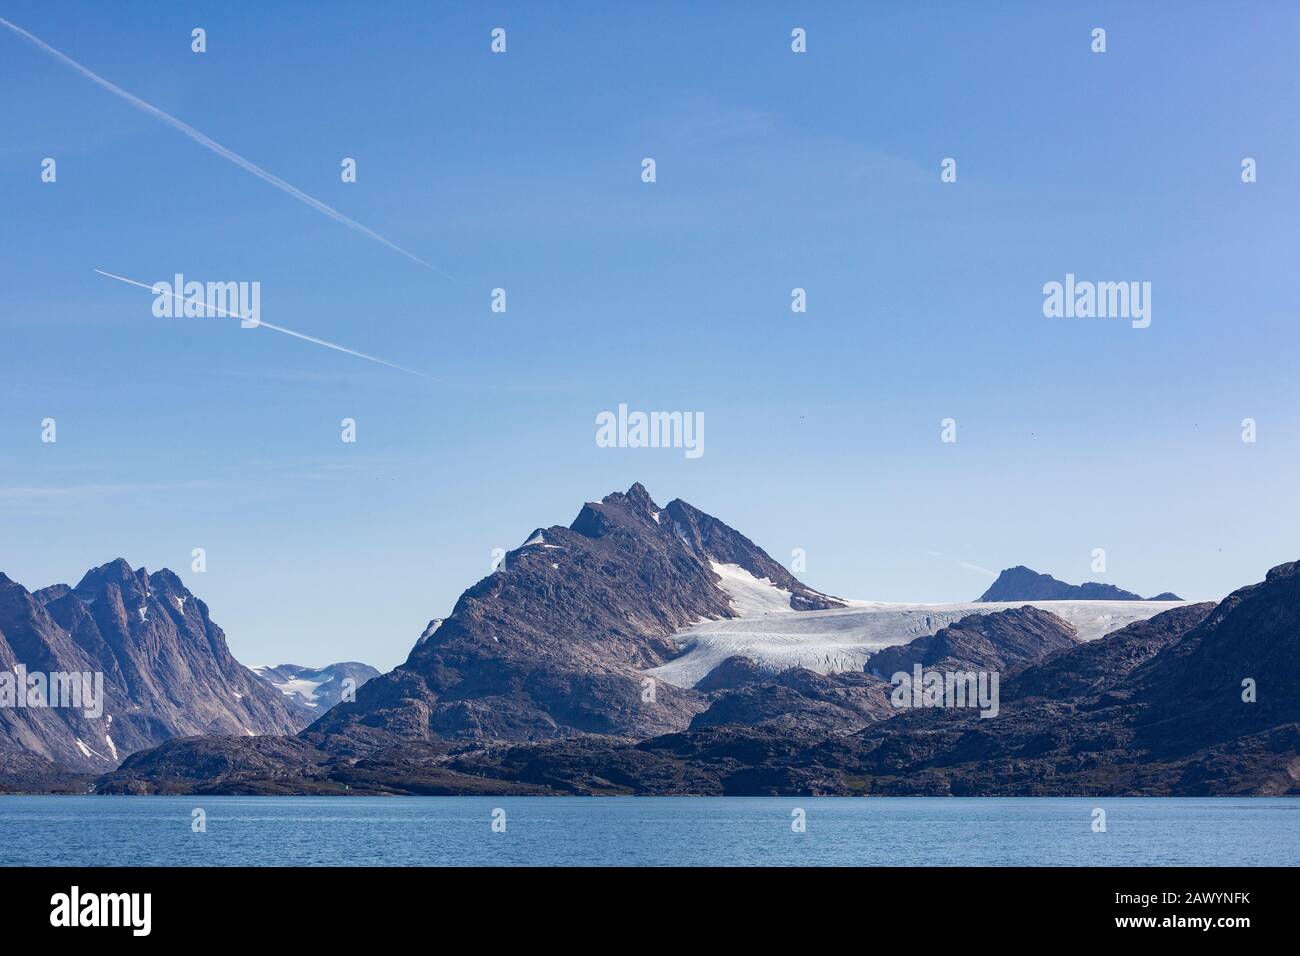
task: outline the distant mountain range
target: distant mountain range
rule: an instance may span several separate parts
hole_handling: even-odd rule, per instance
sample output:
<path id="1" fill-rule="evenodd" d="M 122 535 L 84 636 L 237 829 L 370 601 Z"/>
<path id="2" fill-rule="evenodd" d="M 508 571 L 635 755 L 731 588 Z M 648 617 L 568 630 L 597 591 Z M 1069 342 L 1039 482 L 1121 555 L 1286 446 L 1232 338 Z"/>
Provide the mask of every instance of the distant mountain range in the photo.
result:
<path id="1" fill-rule="evenodd" d="M 1073 620 L 1102 634 L 1116 604 L 1062 605 L 1072 620 L 1040 606 L 993 608 L 926 618 L 921 610 L 897 618 L 911 629 L 879 644 L 863 666 L 773 670 L 768 648 L 799 632 L 799 622 L 819 621 L 829 648 L 857 607 L 804 586 L 742 534 L 680 500 L 659 507 L 640 484 L 584 506 L 571 526 L 535 530 L 494 573 L 465 591 L 449 616 L 430 622 L 404 664 L 362 686 L 355 703 L 341 703 L 296 736 L 188 738 L 135 754 L 95 784 L 101 792 L 125 793 L 856 794 L 1295 794 L 1300 790 L 1300 563 L 1275 568 L 1264 582 L 1235 592 L 1220 603 L 1145 609 L 1099 639 L 1082 641 Z M 894 706 L 889 676 L 909 668 L 995 673 L 1001 677 L 1001 708 L 991 720 L 968 708 Z M 648 674 L 688 651 L 693 624 L 751 615 L 772 626 L 747 637 L 757 656 L 732 655 L 689 682 L 673 685 Z"/>
<path id="2" fill-rule="evenodd" d="M 291 664 L 254 666 L 251 671 L 282 693 L 287 701 L 314 719 L 341 701 L 348 686 L 354 692 L 370 680 L 380 675 L 378 670 L 366 664 L 355 662 L 342 662 L 315 668 Z"/>
<path id="3" fill-rule="evenodd" d="M 1044 601 L 1079 600 L 1180 601 L 1184 600 L 1171 592 L 1165 592 L 1150 598 L 1144 598 L 1137 594 L 1109 584 L 1090 582 L 1079 585 L 1071 585 L 1023 566 L 1017 566 L 1002 571 L 996 580 L 977 600 L 983 602 Z"/>

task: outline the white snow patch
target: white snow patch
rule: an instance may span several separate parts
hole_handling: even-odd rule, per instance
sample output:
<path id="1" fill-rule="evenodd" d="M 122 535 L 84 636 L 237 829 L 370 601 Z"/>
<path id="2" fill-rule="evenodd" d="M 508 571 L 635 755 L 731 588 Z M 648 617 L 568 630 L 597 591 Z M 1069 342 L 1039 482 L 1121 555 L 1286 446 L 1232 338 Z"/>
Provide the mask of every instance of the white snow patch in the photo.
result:
<path id="1" fill-rule="evenodd" d="M 538 531 L 533 536 L 523 543 L 520 547 L 526 547 L 545 544 L 543 532 Z"/>
<path id="2" fill-rule="evenodd" d="M 141 622 L 147 622 L 148 618 L 148 610 L 147 606 L 143 606 L 138 609 L 138 612 Z"/>
<path id="3" fill-rule="evenodd" d="M 432 619 L 424 630 L 417 641 L 417 646 L 428 640 L 444 623 L 444 619 Z"/>
<path id="4" fill-rule="evenodd" d="M 105 740 L 110 751 L 112 758 L 115 762 L 118 758 L 118 751 L 110 735 L 106 733 L 105 736 Z"/>
<path id="5" fill-rule="evenodd" d="M 186 596 L 175 596 L 174 599 L 176 603 L 178 610 L 183 612 L 186 601 Z"/>
<path id="6" fill-rule="evenodd" d="M 711 561 L 711 566 L 721 579 L 721 588 L 727 595 L 734 610 L 743 618 L 770 614 L 774 612 L 793 612 L 790 604 L 791 592 L 778 587 L 767 578 L 759 579 L 741 566 L 734 564 L 722 564 Z"/>
<path id="7" fill-rule="evenodd" d="M 233 692 L 233 696 L 234 696 L 236 700 L 243 700 L 243 695 L 238 692 Z"/>
<path id="8" fill-rule="evenodd" d="M 89 758 L 93 756 L 102 760 L 108 760 L 108 758 L 89 747 L 78 737 L 75 742 L 78 747 L 84 755 Z"/>
<path id="9" fill-rule="evenodd" d="M 268 666 L 260 666 L 251 668 L 257 675 L 277 689 L 285 696 L 300 698 L 298 702 L 310 708 L 317 708 L 317 689 L 332 681 L 333 677 L 320 671 L 303 670 L 299 672 L 299 676 L 283 680 L 277 679 L 277 668 Z M 314 680 L 310 677 L 320 678 Z"/>
<path id="10" fill-rule="evenodd" d="M 660 511 L 655 511 L 651 513 L 651 516 L 656 523 L 660 523 Z"/>
<path id="11" fill-rule="evenodd" d="M 313 681 L 300 678 L 274 684 L 285 696 L 301 695 L 306 705 L 313 708 L 317 706 L 316 699 L 316 692 L 318 688 L 329 682 L 328 680 Z"/>
<path id="12" fill-rule="evenodd" d="M 766 614 L 698 623 L 673 635 L 685 652 L 673 661 L 645 672 L 676 686 L 693 686 L 726 658 L 737 655 L 752 658 L 763 668 L 775 672 L 798 666 L 820 673 L 864 670 L 872 654 L 886 647 L 908 643 L 973 613 L 989 613 L 1030 605 L 1052 612 L 1074 626 L 1080 639 L 1086 642 L 1188 602 L 1112 601 L 1034 601 L 929 605 L 854 601 L 845 609 Z M 724 578 L 724 589 L 737 586 Z M 768 590 L 780 591 L 767 583 Z"/>

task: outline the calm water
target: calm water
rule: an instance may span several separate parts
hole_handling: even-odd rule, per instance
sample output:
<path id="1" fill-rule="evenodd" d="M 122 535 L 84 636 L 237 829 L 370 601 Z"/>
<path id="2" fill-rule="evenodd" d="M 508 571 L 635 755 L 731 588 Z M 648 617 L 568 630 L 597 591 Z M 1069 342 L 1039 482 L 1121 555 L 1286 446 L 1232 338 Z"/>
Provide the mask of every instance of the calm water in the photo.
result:
<path id="1" fill-rule="evenodd" d="M 969 865 L 1300 865 L 1300 799 L 605 798 L 401 798 L 95 797 L 0 796 L 0 865 L 445 865 L 700 864 Z M 1093 807 L 1105 808 L 1107 833 L 1092 833 Z M 191 832 L 192 810 L 206 811 L 207 833 Z M 806 812 L 806 832 L 792 832 L 793 809 Z M 492 832 L 495 808 L 505 810 L 506 832 Z"/>

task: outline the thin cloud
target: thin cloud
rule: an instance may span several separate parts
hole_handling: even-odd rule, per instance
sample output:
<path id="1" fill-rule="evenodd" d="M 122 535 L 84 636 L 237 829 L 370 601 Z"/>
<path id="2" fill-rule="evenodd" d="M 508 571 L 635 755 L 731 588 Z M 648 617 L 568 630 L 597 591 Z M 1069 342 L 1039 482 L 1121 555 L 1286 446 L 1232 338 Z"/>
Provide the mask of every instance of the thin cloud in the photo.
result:
<path id="1" fill-rule="evenodd" d="M 964 569 L 995 579 L 998 577 L 998 572 L 989 569 L 960 559 L 952 559 L 942 552 L 931 550 L 926 550 L 925 555 L 932 557 L 947 560 L 951 560 Z"/>
<path id="2" fill-rule="evenodd" d="M 259 320 L 256 328 L 264 328 L 397 370 L 433 381 L 439 381 L 429 375 L 347 347 Z M 186 299 L 174 292 L 168 292 L 171 297 L 182 303 L 191 303 L 228 317 L 242 319 L 240 315 L 228 311 L 214 305 L 209 305 L 201 298 Z M 110 273 L 96 268 L 96 273 L 121 282 L 149 290 L 154 291 L 153 285 Z"/>
<path id="3" fill-rule="evenodd" d="M 965 569 L 973 571 L 994 579 L 998 577 L 998 572 L 983 567 L 959 560 L 958 564 Z"/>
<path id="4" fill-rule="evenodd" d="M 213 483 L 209 481 L 189 481 L 174 483 L 132 483 L 86 484 L 62 486 L 0 486 L 0 499 L 17 499 L 21 500 L 82 498 L 107 495 L 157 493 L 211 487 Z"/>
<path id="5" fill-rule="evenodd" d="M 226 159 L 305 204 L 352 229 L 382 244 L 430 270 L 452 280 L 451 276 L 369 228 L 352 219 L 215 141 L 189 125 L 115 85 L 10 21 L 0 16 L 0 24 L 30 42 L 43 52 L 63 63 L 136 108 L 160 120 L 221 157 Z"/>

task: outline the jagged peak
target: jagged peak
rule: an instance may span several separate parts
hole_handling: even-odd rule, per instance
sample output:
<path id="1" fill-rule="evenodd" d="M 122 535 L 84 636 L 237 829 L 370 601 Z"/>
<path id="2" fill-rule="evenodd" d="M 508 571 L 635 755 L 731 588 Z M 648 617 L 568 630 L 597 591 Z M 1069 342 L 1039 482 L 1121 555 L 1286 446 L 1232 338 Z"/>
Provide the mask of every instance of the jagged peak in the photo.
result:
<path id="1" fill-rule="evenodd" d="M 663 510 L 654 501 L 640 482 L 634 482 L 627 492 L 614 492 L 607 495 L 598 502 L 587 502 L 571 525 L 569 529 L 586 537 L 596 538 L 603 536 L 618 520 L 615 515 L 631 515 L 647 521 L 657 522 L 656 516 Z"/>
<path id="2" fill-rule="evenodd" d="M 124 558 L 119 557 L 103 565 L 93 568 L 86 573 L 73 590 L 77 592 L 99 591 L 112 582 L 120 586 L 129 585 L 140 586 L 148 581 L 149 575 L 144 567 L 134 571 Z"/>
<path id="3" fill-rule="evenodd" d="M 639 512 L 647 513 L 661 510 L 653 500 L 646 488 L 639 482 L 634 482 L 626 492 L 614 492 L 604 497 L 601 503 L 608 505 L 625 505 Z"/>

